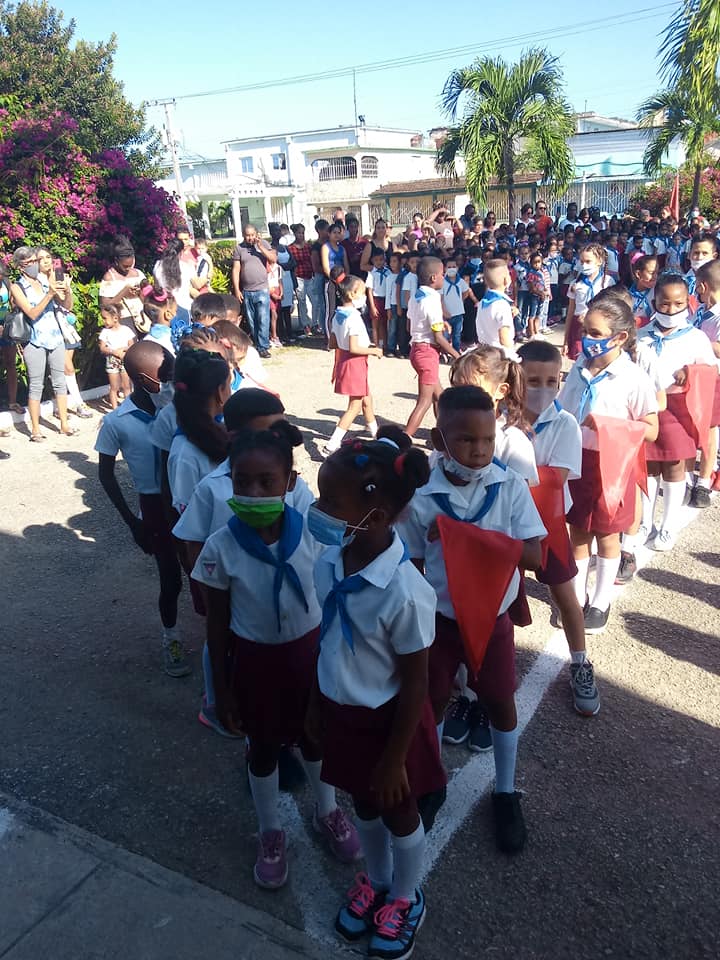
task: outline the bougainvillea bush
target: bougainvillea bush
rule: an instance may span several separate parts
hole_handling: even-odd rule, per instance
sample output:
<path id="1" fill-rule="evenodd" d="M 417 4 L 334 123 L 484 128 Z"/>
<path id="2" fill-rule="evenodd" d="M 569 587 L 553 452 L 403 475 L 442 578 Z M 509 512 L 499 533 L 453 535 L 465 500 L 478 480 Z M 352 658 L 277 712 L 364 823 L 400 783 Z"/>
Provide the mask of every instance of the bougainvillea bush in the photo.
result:
<path id="1" fill-rule="evenodd" d="M 632 215 L 639 216 L 641 209 L 649 209 L 652 216 L 658 216 L 663 208 L 669 204 L 675 177 L 675 170 L 667 170 L 657 181 L 641 187 L 631 198 L 629 210 Z M 701 212 L 712 224 L 720 219 L 720 168 L 712 162 L 703 167 L 700 179 L 699 206 Z M 680 168 L 680 205 L 681 219 L 689 212 L 691 203 L 695 170 L 686 165 Z"/>

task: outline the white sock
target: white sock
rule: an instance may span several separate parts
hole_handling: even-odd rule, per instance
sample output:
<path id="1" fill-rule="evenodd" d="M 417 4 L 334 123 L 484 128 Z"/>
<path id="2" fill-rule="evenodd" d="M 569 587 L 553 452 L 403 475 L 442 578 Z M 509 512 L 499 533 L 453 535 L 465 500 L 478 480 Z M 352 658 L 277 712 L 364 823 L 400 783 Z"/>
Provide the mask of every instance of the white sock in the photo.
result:
<path id="1" fill-rule="evenodd" d="M 576 564 L 578 572 L 573 580 L 573 584 L 578 602 L 583 609 L 587 595 L 587 582 L 590 558 L 588 557 L 583 559 L 576 559 Z"/>
<path id="2" fill-rule="evenodd" d="M 376 419 L 367 424 L 368 429 L 373 439 L 377 436 L 378 429 L 378 425 Z"/>
<path id="3" fill-rule="evenodd" d="M 278 810 L 279 788 L 278 766 L 268 777 L 257 777 L 248 769 L 248 774 L 251 791 L 261 833 L 281 829 Z"/>
<path id="4" fill-rule="evenodd" d="M 413 833 L 402 837 L 392 834 L 393 858 L 393 877 L 389 895 L 390 899 L 404 899 L 414 903 L 416 899 L 416 890 L 419 885 L 422 874 L 425 846 L 425 834 L 423 825 L 421 820 Z"/>
<path id="5" fill-rule="evenodd" d="M 574 664 L 580 664 L 584 663 L 587 658 L 586 655 L 586 650 L 580 651 L 570 651 L 571 655 L 571 662 Z"/>
<path id="6" fill-rule="evenodd" d="M 685 476 L 685 480 L 686 484 L 692 488 L 695 484 L 696 478 L 695 474 L 689 471 L 686 471 Z"/>
<path id="7" fill-rule="evenodd" d="M 517 727 L 511 731 L 497 731 L 490 723 L 490 729 L 492 741 L 496 776 L 495 793 L 514 793 L 514 782 L 518 739 L 519 735 Z"/>
<path id="8" fill-rule="evenodd" d="M 696 486 L 707 490 L 711 490 L 711 482 L 710 478 L 698 478 Z"/>
<path id="9" fill-rule="evenodd" d="M 663 513 L 662 529 L 669 531 L 671 533 L 677 532 L 679 525 L 679 516 L 686 489 L 686 485 L 684 480 L 672 482 L 664 480 L 662 482 L 664 512 Z"/>
<path id="10" fill-rule="evenodd" d="M 621 545 L 623 551 L 629 553 L 634 554 L 638 545 L 637 541 L 638 537 L 637 533 L 633 534 L 623 534 Z"/>
<path id="11" fill-rule="evenodd" d="M 444 729 L 444 717 L 441 722 L 436 725 L 438 739 L 439 749 L 442 754 L 442 741 Z"/>
<path id="12" fill-rule="evenodd" d="M 590 605 L 604 612 L 610 606 L 615 579 L 619 568 L 620 558 L 605 558 L 598 556 L 596 562 L 596 572 L 595 591 Z"/>
<path id="13" fill-rule="evenodd" d="M 328 442 L 327 446 L 329 449 L 334 451 L 340 448 L 343 439 L 345 435 L 346 431 L 340 428 L 336 428 Z"/>
<path id="14" fill-rule="evenodd" d="M 642 494 L 642 524 L 648 531 L 652 530 L 656 502 L 659 486 L 659 477 L 655 476 L 647 476 L 648 495 Z"/>
<path id="15" fill-rule="evenodd" d="M 379 890 L 388 890 L 392 881 L 393 873 L 393 863 L 390 839 L 390 832 L 384 824 L 381 818 L 370 820 L 362 820 L 358 818 L 355 822 L 364 855 L 368 876 L 374 889 Z"/>
<path id="16" fill-rule="evenodd" d="M 337 808 L 335 789 L 321 780 L 322 761 L 307 761 L 301 755 L 301 762 L 316 799 L 318 818 L 325 818 Z"/>
<path id="17" fill-rule="evenodd" d="M 72 374 L 73 375 L 66 375 L 65 378 L 68 391 L 68 397 L 69 405 L 75 408 L 84 404 L 80 393 L 76 375 Z"/>

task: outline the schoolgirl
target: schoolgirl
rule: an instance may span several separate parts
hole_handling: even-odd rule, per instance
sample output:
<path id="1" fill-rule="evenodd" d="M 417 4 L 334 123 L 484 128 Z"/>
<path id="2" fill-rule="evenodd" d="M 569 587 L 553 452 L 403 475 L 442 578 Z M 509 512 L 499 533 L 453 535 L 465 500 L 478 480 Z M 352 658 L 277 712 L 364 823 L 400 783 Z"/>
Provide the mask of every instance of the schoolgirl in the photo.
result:
<path id="1" fill-rule="evenodd" d="M 581 342 L 583 334 L 583 322 L 592 298 L 601 290 L 613 285 L 614 280 L 605 273 L 606 254 L 604 248 L 598 243 L 587 243 L 580 249 L 578 262 L 579 276 L 568 288 L 568 309 L 566 321 L 563 348 L 563 353 L 574 361 L 581 354 Z"/>
<path id="2" fill-rule="evenodd" d="M 633 302 L 632 307 L 638 329 L 648 323 L 653 312 L 654 285 L 658 274 L 658 259 L 656 255 L 638 257 L 631 264 L 631 270 L 633 281 L 629 289 Z"/>
<path id="3" fill-rule="evenodd" d="M 389 304 L 388 287 L 394 284 L 395 276 L 391 274 L 383 250 L 376 250 L 371 259 L 372 266 L 365 281 L 367 293 L 368 310 L 372 325 L 372 333 L 373 341 L 384 351 L 388 338 L 388 320 L 387 315 L 390 308 Z"/>
<path id="4" fill-rule="evenodd" d="M 148 284 L 143 286 L 141 290 L 142 300 L 142 310 L 150 322 L 150 327 L 145 339 L 151 342 L 157 342 L 175 356 L 176 348 L 172 333 L 172 323 L 176 316 L 177 310 L 177 304 L 172 295 L 163 289 Z"/>
<path id="5" fill-rule="evenodd" d="M 696 292 L 701 304 L 692 322 L 707 336 L 719 367 L 720 367 L 720 261 L 713 260 L 698 268 Z M 701 509 L 710 506 L 710 493 L 713 473 L 716 469 L 718 446 L 718 427 L 720 423 L 720 376 L 716 382 L 709 437 L 706 450 L 702 452 L 698 477 L 694 483 L 694 471 L 690 471 L 690 478 L 692 489 L 690 504 Z"/>

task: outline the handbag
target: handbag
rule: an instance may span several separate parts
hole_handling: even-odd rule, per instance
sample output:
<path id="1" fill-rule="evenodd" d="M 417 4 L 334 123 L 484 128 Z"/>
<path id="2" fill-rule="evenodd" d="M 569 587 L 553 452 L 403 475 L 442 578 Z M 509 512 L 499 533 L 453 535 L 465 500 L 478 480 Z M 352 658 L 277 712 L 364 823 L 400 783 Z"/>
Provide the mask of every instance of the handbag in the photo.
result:
<path id="1" fill-rule="evenodd" d="M 142 335 L 148 334 L 152 325 L 152 321 L 142 309 L 139 314 L 134 314 L 126 300 L 122 299 L 122 303 L 131 317 L 134 325 L 138 333 Z"/>
<path id="2" fill-rule="evenodd" d="M 56 322 L 59 328 L 64 341 L 66 350 L 74 350 L 81 346 L 82 342 L 80 335 L 75 328 L 69 321 L 64 311 L 56 308 L 55 313 Z"/>
<path id="3" fill-rule="evenodd" d="M 29 343 L 31 339 L 33 330 L 33 325 L 21 309 L 17 308 L 8 312 L 4 323 L 3 334 L 4 338 L 16 344 L 25 345 Z"/>

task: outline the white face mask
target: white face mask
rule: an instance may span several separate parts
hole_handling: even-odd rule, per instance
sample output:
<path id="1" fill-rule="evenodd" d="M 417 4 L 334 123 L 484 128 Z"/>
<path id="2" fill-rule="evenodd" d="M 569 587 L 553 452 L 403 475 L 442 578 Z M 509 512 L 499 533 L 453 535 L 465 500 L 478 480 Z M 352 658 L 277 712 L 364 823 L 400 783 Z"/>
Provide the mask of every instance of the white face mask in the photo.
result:
<path id="1" fill-rule="evenodd" d="M 593 274 L 597 272 L 597 268 L 595 265 L 587 263 L 582 263 L 580 266 L 580 271 L 583 275 L 588 276 Z"/>
<path id="2" fill-rule="evenodd" d="M 487 465 L 480 468 L 472 468 L 460 463 L 452 457 L 448 450 L 448 444 L 441 430 L 440 434 L 447 450 L 440 453 L 443 460 L 443 468 L 446 473 L 450 474 L 467 483 L 481 479 L 487 469 Z"/>
<path id="3" fill-rule="evenodd" d="M 526 389 L 526 405 L 529 410 L 538 415 L 547 409 L 553 402 L 558 393 L 556 387 L 532 387 L 528 386 Z"/>
<path id="4" fill-rule="evenodd" d="M 174 394 L 174 388 L 172 383 L 168 382 L 161 383 L 160 390 L 156 393 L 148 393 L 157 411 L 168 405 L 173 400 Z"/>
<path id="5" fill-rule="evenodd" d="M 352 305 L 357 309 L 361 311 L 365 308 L 367 301 L 367 296 L 363 295 L 352 300 Z"/>
<path id="6" fill-rule="evenodd" d="M 665 329 L 669 329 L 687 326 L 689 318 L 689 310 L 686 308 L 674 314 L 667 314 L 659 312 L 654 313 L 654 319 L 659 325 Z"/>
<path id="7" fill-rule="evenodd" d="M 446 276 L 451 279 L 455 278 L 457 274 L 457 269 L 455 268 L 449 268 L 446 272 Z"/>
<path id="8" fill-rule="evenodd" d="M 693 271 L 696 272 L 700 267 L 709 262 L 714 258 L 712 257 L 695 257 L 691 259 L 691 266 Z"/>

